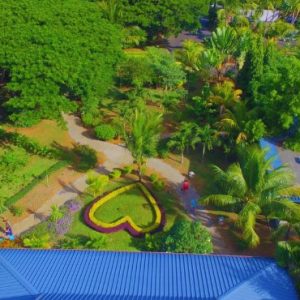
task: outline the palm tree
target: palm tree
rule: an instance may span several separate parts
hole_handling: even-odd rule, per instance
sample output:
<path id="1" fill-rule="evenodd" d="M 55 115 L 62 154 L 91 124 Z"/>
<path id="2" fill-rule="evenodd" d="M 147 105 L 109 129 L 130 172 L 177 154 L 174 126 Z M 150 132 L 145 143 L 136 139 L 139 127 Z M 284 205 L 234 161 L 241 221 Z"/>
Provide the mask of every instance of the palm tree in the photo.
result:
<path id="1" fill-rule="evenodd" d="M 57 206 L 59 205 L 52 205 L 51 208 L 50 220 L 53 222 L 56 222 L 57 221 L 63 217 L 63 213 L 59 207 Z"/>
<path id="2" fill-rule="evenodd" d="M 219 51 L 224 55 L 228 56 L 232 54 L 236 50 L 237 42 L 237 38 L 236 33 L 233 28 L 226 26 L 228 27 L 219 27 L 213 32 L 211 37 L 209 41 L 211 47 L 218 50 Z"/>
<path id="3" fill-rule="evenodd" d="M 135 110 L 134 114 L 127 120 L 128 131 L 124 130 L 124 138 L 127 146 L 132 155 L 136 162 L 138 167 L 138 172 L 140 182 L 142 177 L 142 168 L 145 163 L 145 159 L 152 156 L 156 153 L 157 145 L 158 144 L 161 126 L 162 115 L 144 110 L 140 108 Z"/>
<path id="4" fill-rule="evenodd" d="M 109 20 L 112 23 L 117 23 L 122 15 L 122 9 L 119 0 L 104 0 L 99 3 L 99 5 L 101 10 L 105 18 Z"/>
<path id="5" fill-rule="evenodd" d="M 246 106 L 245 102 L 237 102 L 232 109 L 226 109 L 225 111 L 221 116 L 221 120 L 216 123 L 216 127 L 217 127 L 219 131 L 219 135 L 232 137 L 235 141 L 236 145 L 246 141 L 248 137 L 245 131 L 245 124 L 249 118 L 249 111 Z"/>
<path id="6" fill-rule="evenodd" d="M 240 97 L 243 91 L 239 89 L 235 89 L 235 84 L 231 81 L 227 80 L 222 83 L 217 83 L 213 88 L 213 94 L 210 98 L 210 101 L 220 106 L 220 115 L 221 115 L 225 112 L 225 108 L 231 108 L 237 103 L 240 101 Z"/>
<path id="7" fill-rule="evenodd" d="M 185 40 L 182 45 L 182 49 L 175 51 L 175 56 L 177 60 L 181 62 L 186 70 L 191 73 L 195 72 L 199 72 L 201 68 L 201 54 L 202 54 L 204 50 L 204 46 L 200 43 L 192 40 Z"/>
<path id="8" fill-rule="evenodd" d="M 224 171 L 216 165 L 212 166 L 213 175 L 213 183 L 218 192 L 208 195 L 201 201 L 206 204 L 211 204 L 219 206 L 236 205 L 243 207 L 238 211 L 237 226 L 242 229 L 244 239 L 250 247 L 254 247 L 258 245 L 261 240 L 255 230 L 257 216 L 260 214 L 273 217 L 291 217 L 300 220 L 300 207 L 296 204 L 290 201 L 287 197 L 293 195 L 298 195 L 300 192 L 300 188 L 293 185 L 294 181 L 294 175 L 289 169 L 283 167 L 273 170 L 271 165 L 272 159 L 265 159 L 266 151 L 260 149 L 256 147 L 243 147 L 239 152 L 239 162 L 231 165 Z"/>
<path id="9" fill-rule="evenodd" d="M 285 14 L 286 18 L 287 16 L 291 16 L 291 23 L 294 24 L 297 20 L 300 14 L 300 0 L 284 0 L 282 4 L 282 9 Z"/>
<path id="10" fill-rule="evenodd" d="M 109 181 L 109 177 L 105 175 L 96 173 L 95 171 L 89 171 L 87 175 L 87 182 L 88 186 L 87 191 L 91 193 L 92 193 L 93 197 L 102 193 L 105 187 L 108 183 Z"/>
<path id="11" fill-rule="evenodd" d="M 181 155 L 181 165 L 183 162 L 184 156 L 184 152 L 190 147 L 194 148 L 196 144 L 200 142 L 201 140 L 200 136 L 201 132 L 200 128 L 197 124 L 189 122 L 182 122 L 178 131 L 174 133 L 171 137 L 170 141 L 168 142 L 168 146 L 169 148 L 173 148 L 179 151 Z"/>
<path id="12" fill-rule="evenodd" d="M 216 130 L 215 130 L 208 124 L 205 125 L 205 126 L 201 128 L 200 133 L 200 138 L 202 146 L 202 159 L 203 161 L 206 151 L 206 150 L 211 151 L 216 143 L 217 142 L 216 135 Z"/>

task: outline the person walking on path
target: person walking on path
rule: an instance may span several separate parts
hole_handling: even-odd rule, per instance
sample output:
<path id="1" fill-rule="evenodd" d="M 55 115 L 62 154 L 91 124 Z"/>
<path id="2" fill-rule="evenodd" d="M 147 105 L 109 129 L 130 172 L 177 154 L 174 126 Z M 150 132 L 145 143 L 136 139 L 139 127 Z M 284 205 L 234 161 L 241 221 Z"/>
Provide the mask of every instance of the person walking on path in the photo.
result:
<path id="1" fill-rule="evenodd" d="M 185 192 L 189 190 L 190 185 L 188 180 L 186 179 L 185 179 L 182 185 L 182 186 L 181 190 Z"/>

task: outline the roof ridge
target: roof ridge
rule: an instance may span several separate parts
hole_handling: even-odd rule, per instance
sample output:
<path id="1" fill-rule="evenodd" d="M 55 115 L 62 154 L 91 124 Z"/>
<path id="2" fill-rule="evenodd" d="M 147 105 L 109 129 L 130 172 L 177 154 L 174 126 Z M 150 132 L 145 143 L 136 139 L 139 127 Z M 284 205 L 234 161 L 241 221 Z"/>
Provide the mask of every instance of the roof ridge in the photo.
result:
<path id="1" fill-rule="evenodd" d="M 227 296 L 232 292 L 240 287 L 246 282 L 252 279 L 257 277 L 258 276 L 263 272 L 272 267 L 275 265 L 276 267 L 276 263 L 274 262 L 271 263 L 267 265 L 262 269 L 261 269 L 253 274 L 251 277 L 249 277 L 241 282 L 235 286 L 231 288 L 225 293 L 217 298 L 219 299 L 217 300 L 222 300 L 223 298 L 223 297 Z"/>
<path id="2" fill-rule="evenodd" d="M 1 254 L 0 255 L 0 265 L 2 264 L 7 271 L 26 289 L 29 293 L 35 296 L 39 296 L 39 292 L 32 286 L 32 284 L 25 279 L 10 263 L 5 260 Z"/>

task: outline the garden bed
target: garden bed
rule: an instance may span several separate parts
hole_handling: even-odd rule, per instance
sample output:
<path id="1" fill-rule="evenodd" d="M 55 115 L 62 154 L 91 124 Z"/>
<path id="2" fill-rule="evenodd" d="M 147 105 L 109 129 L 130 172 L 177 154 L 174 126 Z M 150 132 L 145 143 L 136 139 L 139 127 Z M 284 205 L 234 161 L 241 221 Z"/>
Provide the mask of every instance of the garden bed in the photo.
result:
<path id="1" fill-rule="evenodd" d="M 131 183 L 131 184 L 124 186 L 96 199 L 85 211 L 84 218 L 87 224 L 94 229 L 101 232 L 108 233 L 116 232 L 122 230 L 126 230 L 133 236 L 142 236 L 147 233 L 153 233 L 162 229 L 165 223 L 165 219 L 163 211 L 154 197 L 142 183 Z"/>

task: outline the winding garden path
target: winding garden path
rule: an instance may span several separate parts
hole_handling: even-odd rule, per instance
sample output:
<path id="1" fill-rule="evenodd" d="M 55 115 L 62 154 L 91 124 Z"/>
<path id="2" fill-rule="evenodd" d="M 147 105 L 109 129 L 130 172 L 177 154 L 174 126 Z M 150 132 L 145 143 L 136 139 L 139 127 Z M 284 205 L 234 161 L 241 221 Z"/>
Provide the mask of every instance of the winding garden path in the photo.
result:
<path id="1" fill-rule="evenodd" d="M 196 190 L 192 187 L 186 192 L 182 192 L 180 188 L 185 177 L 176 169 L 159 159 L 153 158 L 148 160 L 147 167 L 158 173 L 167 180 L 171 188 L 176 191 L 177 195 L 182 201 L 187 211 L 193 219 L 197 219 L 201 221 L 205 224 L 212 235 L 215 253 L 228 253 L 229 250 L 207 212 L 201 208 L 193 209 L 191 203 L 200 197 Z M 115 168 L 121 167 L 132 163 L 133 160 L 129 151 L 123 146 L 97 140 L 90 137 L 87 131 L 82 125 L 79 118 L 73 115 L 65 115 L 64 117 L 71 137 L 76 143 L 88 145 L 95 150 L 104 154 L 106 158 L 104 163 L 99 168 L 99 172 L 109 172 Z M 86 176 L 82 176 L 70 185 L 66 186 L 50 199 L 33 214 L 17 224 L 14 224 L 14 231 L 17 235 L 27 230 L 40 222 L 44 218 L 50 214 L 51 205 L 56 204 L 60 206 L 68 200 L 73 199 L 86 188 Z"/>

